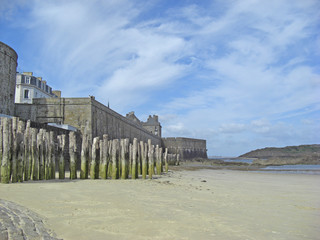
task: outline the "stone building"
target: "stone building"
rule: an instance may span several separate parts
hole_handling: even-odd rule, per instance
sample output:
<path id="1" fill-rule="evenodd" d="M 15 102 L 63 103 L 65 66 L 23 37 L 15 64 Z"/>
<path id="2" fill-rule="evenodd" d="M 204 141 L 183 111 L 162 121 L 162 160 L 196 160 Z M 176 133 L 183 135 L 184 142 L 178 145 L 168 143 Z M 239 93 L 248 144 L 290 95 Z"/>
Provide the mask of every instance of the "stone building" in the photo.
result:
<path id="1" fill-rule="evenodd" d="M 143 127 L 138 119 L 136 122 L 128 118 L 123 116 L 99 102 L 93 97 L 87 98 L 43 98 L 33 99 L 33 104 L 16 104 L 15 115 L 23 119 L 29 119 L 32 121 L 42 123 L 51 123 L 71 125 L 72 126 L 83 132 L 86 126 L 89 125 L 89 132 L 92 138 L 98 136 L 102 137 L 104 133 L 108 135 L 110 139 L 121 138 L 129 138 L 131 142 L 135 138 L 141 141 L 146 141 L 150 138 L 154 145 L 161 145 L 161 139 L 159 136 L 155 135 Z"/>
<path id="2" fill-rule="evenodd" d="M 146 122 L 142 122 L 142 126 L 149 131 L 155 135 L 161 137 L 162 135 L 162 128 L 158 119 L 158 117 L 157 115 L 153 115 L 152 117 L 150 114 Z"/>
<path id="3" fill-rule="evenodd" d="M 43 78 L 39 77 L 35 77 L 32 72 L 25 72 L 23 73 L 17 73 L 16 76 L 15 98 L 15 103 L 26 103 L 31 104 L 33 98 L 56 98 L 59 96 L 56 96 L 49 85 L 47 85 L 47 82 L 41 79 Z"/>
<path id="4" fill-rule="evenodd" d="M 0 89 L 1 96 L 0 101 L 0 114 L 4 114 L 19 117 L 25 120 L 30 120 L 35 123 L 46 124 L 53 126 L 60 125 L 67 125 L 72 129 L 78 129 L 82 134 L 86 127 L 91 138 L 98 136 L 102 137 L 104 134 L 108 134 L 110 139 L 129 138 L 131 142 L 135 137 L 140 141 L 146 141 L 151 138 L 152 144 L 168 149 L 168 153 L 179 153 L 181 157 L 180 160 L 200 157 L 207 158 L 206 140 L 187 138 L 161 138 L 162 132 L 162 128 L 157 115 L 149 116 L 146 122 L 141 121 L 135 116 L 133 112 L 128 113 L 125 117 L 99 102 L 95 100 L 94 96 L 87 98 L 61 98 L 61 92 L 55 92 L 40 78 L 35 78 L 32 73 L 17 74 L 19 93 L 17 98 L 23 96 L 23 100 L 18 103 L 14 104 L 14 99 L 16 78 L 17 56 L 14 50 L 0 41 L 0 81 L 2 87 Z M 24 90 L 29 90 L 28 94 Z M 33 101 L 26 100 L 30 98 Z M 40 94 L 46 94 L 45 96 Z"/>
<path id="5" fill-rule="evenodd" d="M 13 115 L 14 113 L 14 103 L 16 74 L 17 64 L 17 60 L 18 56 L 16 52 L 10 47 L 2 42 L 0 42 L 0 98 L 0 114 Z"/>

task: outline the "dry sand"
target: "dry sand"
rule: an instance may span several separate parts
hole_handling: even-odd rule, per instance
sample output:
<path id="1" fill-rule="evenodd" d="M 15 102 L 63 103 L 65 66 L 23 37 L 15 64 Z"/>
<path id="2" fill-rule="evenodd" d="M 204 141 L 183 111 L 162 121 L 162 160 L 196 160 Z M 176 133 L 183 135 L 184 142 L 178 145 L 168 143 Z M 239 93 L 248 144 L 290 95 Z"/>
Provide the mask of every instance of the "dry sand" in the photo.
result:
<path id="1" fill-rule="evenodd" d="M 224 239 L 320 239 L 320 175 L 301 175 L 219 170 L 198 170 L 196 171 L 174 171 L 152 180 L 89 180 L 63 181 L 57 180 L 0 185 L 0 198 L 14 202 L 28 208 L 43 217 L 45 226 L 55 232 L 57 237 L 65 240 L 114 239 Z"/>

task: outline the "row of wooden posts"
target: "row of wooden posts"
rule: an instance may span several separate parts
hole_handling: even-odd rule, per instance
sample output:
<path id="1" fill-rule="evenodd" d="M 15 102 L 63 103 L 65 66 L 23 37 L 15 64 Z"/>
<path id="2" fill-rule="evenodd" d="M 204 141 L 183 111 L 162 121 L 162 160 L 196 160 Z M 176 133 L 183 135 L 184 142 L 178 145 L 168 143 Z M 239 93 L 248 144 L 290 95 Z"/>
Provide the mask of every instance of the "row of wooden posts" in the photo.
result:
<path id="1" fill-rule="evenodd" d="M 160 175 L 163 171 L 167 172 L 169 163 L 175 163 L 179 161 L 179 154 L 168 154 L 168 150 L 151 144 L 151 139 L 146 143 L 135 138 L 131 144 L 128 139 L 117 139 L 109 140 L 107 135 L 103 135 L 103 138 L 95 137 L 92 141 L 86 128 L 82 136 L 82 140 L 78 139 L 80 136 L 74 132 L 69 132 L 68 140 L 65 134 L 56 136 L 54 132 L 30 127 L 30 120 L 26 123 L 16 118 L 1 118 L 0 131 L 0 160 L 1 170 L 0 175 L 1 183 L 18 182 L 33 180 L 44 180 L 55 179 L 56 175 L 56 162 L 58 165 L 58 179 L 65 179 L 67 161 L 69 160 L 70 179 L 77 179 L 77 163 L 81 161 L 80 175 L 80 179 L 99 179 L 129 179 L 127 178 L 138 179 L 140 174 L 142 179 L 151 178 L 156 174 Z M 77 146 L 79 140 L 82 142 L 79 157 Z"/>

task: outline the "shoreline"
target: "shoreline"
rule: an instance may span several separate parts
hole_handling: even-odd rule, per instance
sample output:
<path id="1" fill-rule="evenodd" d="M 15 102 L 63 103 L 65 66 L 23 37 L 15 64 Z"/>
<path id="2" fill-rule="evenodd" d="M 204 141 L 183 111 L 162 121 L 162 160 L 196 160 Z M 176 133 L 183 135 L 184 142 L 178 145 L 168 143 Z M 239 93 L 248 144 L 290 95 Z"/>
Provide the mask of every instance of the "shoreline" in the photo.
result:
<path id="1" fill-rule="evenodd" d="M 198 169 L 194 171 L 183 170 L 179 171 L 170 170 L 168 174 L 161 175 L 151 180 L 64 180 L 34 181 L 4 185 L 0 185 L 0 198 L 24 206 L 42 217 L 46 227 L 54 232 L 59 239 L 69 240 L 94 239 L 251 239 L 315 239 L 320 235 L 320 231 L 317 224 L 320 220 L 320 175 L 305 175 L 279 174 L 249 171 Z"/>

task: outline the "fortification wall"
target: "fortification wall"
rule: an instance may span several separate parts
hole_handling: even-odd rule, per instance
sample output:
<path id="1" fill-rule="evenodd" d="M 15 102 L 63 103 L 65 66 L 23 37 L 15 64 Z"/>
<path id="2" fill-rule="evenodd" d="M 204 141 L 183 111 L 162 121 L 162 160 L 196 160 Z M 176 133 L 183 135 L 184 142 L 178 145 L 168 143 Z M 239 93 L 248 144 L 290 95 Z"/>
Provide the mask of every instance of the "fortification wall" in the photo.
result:
<path id="1" fill-rule="evenodd" d="M 152 144 L 161 146 L 161 138 L 156 136 L 145 129 L 140 125 L 133 121 L 121 115 L 109 108 L 99 102 L 92 99 L 92 132 L 93 136 L 98 136 L 102 137 L 103 133 L 107 133 L 111 139 L 129 138 L 132 142 L 134 137 L 140 141 L 146 141 L 151 138 Z"/>
<path id="2" fill-rule="evenodd" d="M 183 138 L 179 137 L 175 138 L 171 138 L 162 138 L 162 147 L 164 148 L 168 148 L 168 153 L 175 154 L 180 154 L 181 161 L 182 160 L 184 160 L 198 158 L 207 158 L 206 140 L 189 138 Z"/>
<path id="3" fill-rule="evenodd" d="M 142 141 L 152 140 L 152 145 L 161 144 L 161 138 L 158 137 L 150 133 L 141 126 L 110 109 L 92 98 L 43 98 L 39 99 L 33 99 L 33 104 L 16 104 L 16 109 L 15 114 L 21 118 L 42 123 L 47 123 L 52 122 L 62 124 L 67 124 L 75 127 L 83 133 L 86 125 L 90 126 L 89 133 L 92 138 L 97 136 L 101 137 L 105 134 L 108 134 L 110 139 L 129 138 L 131 142 L 135 138 Z"/>
<path id="4" fill-rule="evenodd" d="M 0 99 L 0 113 L 8 115 L 14 115 L 14 106 L 15 86 L 16 78 L 17 60 L 18 56 L 16 52 L 11 47 L 7 45 L 0 41 Z"/>

